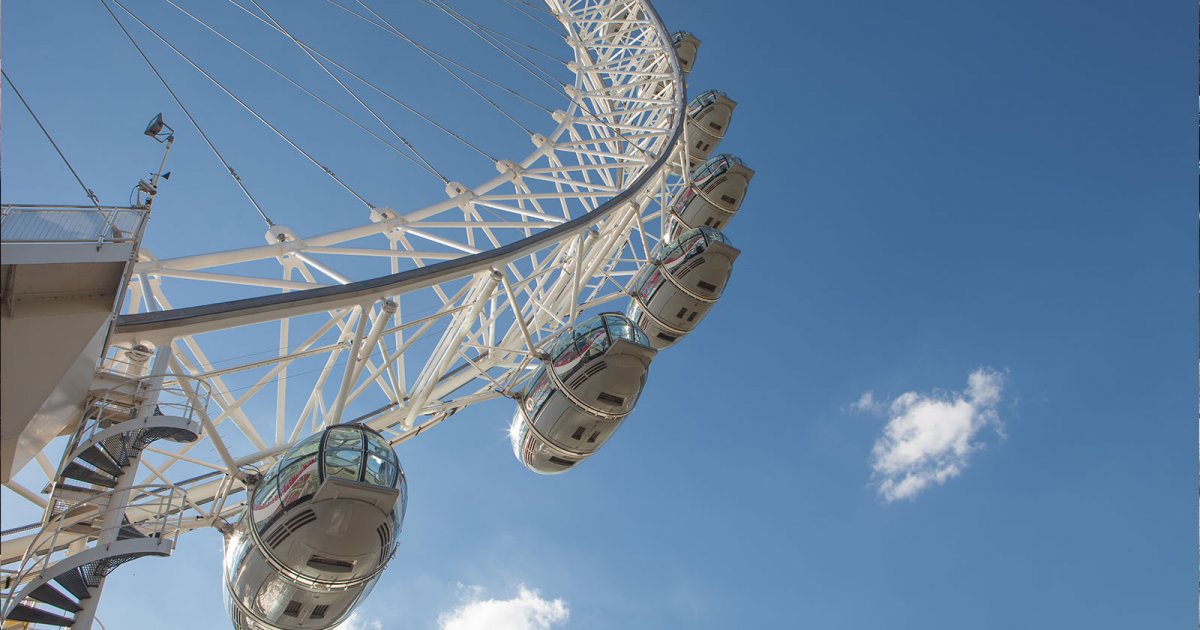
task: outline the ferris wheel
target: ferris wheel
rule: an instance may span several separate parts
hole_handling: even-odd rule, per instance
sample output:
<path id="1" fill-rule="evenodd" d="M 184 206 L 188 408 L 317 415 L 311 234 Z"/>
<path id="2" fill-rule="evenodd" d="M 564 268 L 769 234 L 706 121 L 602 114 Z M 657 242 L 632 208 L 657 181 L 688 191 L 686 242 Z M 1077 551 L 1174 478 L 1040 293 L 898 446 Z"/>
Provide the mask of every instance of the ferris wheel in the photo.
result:
<path id="1" fill-rule="evenodd" d="M 510 117 L 531 142 L 525 156 L 498 157 L 334 59 L 259 1 L 232 2 L 248 19 L 332 79 L 344 100 L 357 102 L 355 124 L 436 181 L 444 198 L 409 208 L 400 197 L 378 205 L 122 1 L 110 0 L 113 17 L 132 41 L 159 41 L 362 205 L 360 222 L 318 234 L 273 219 L 182 100 L 178 103 L 267 227 L 261 245 L 173 257 L 144 247 L 128 272 L 123 312 L 116 318 L 78 423 L 36 457 L 46 483 L 42 494 L 28 484 L 5 485 L 45 511 L 37 525 L 6 531 L 2 553 L 6 620 L 89 628 L 105 575 L 122 563 L 144 555 L 168 555 L 181 533 L 214 526 L 250 546 L 273 547 L 304 526 L 307 513 L 287 507 L 325 492 L 325 479 L 343 478 L 390 492 L 389 519 L 358 519 L 380 536 L 373 561 L 348 570 L 344 559 L 314 555 L 299 570 L 267 552 L 263 565 L 295 582 L 351 595 L 303 603 L 281 599 L 270 619 L 252 603 L 233 606 L 235 627 L 284 627 L 289 617 L 339 621 L 391 558 L 404 510 L 405 480 L 391 447 L 415 438 L 472 405 L 506 397 L 513 402 L 509 436 L 520 464 L 542 475 L 566 472 L 599 451 L 633 410 L 654 357 L 692 332 L 722 295 L 739 252 L 724 231 L 738 212 L 754 172 L 738 157 L 717 152 L 737 104 L 721 91 L 686 94 L 685 83 L 701 42 L 688 32 L 671 33 L 647 0 L 547 0 L 545 8 L 518 0 L 507 4 L 566 44 L 564 61 L 548 61 L 546 51 L 476 20 L 442 0 L 425 1 L 506 62 L 560 93 L 561 105 L 544 110 L 542 131 Z M 464 184 L 390 124 L 377 104 L 381 99 L 412 110 L 437 130 L 491 162 L 495 175 Z M 414 48 L 491 108 L 509 115 L 484 88 L 524 96 L 471 65 L 418 41 L 369 4 L 331 1 L 333 8 Z M 168 4 L 344 119 L 348 112 L 299 83 L 204 19 L 169 0 Z M 161 182 L 162 168 L 145 186 L 127 232 L 140 230 Z M 146 130 L 168 153 L 179 132 L 158 116 Z M 138 50 L 170 91 L 171 85 L 140 46 Z"/>

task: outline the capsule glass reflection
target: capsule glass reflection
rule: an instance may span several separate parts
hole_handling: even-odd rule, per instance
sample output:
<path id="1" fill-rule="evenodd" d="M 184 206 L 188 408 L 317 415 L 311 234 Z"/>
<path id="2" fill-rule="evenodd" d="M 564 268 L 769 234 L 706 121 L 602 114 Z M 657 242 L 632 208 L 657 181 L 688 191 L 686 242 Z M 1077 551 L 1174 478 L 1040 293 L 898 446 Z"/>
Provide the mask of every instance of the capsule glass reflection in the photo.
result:
<path id="1" fill-rule="evenodd" d="M 685 77 L 691 72 L 695 62 L 701 42 L 694 34 L 684 31 L 680 31 L 672 34 L 672 43 L 678 59 L 682 71 Z"/>
<path id="2" fill-rule="evenodd" d="M 689 229 L 699 227 L 725 228 L 741 207 L 754 173 L 740 158 L 729 154 L 719 154 L 711 157 L 694 169 L 691 174 L 691 184 L 675 196 L 669 207 L 672 224 L 671 234 L 676 235 Z"/>
<path id="3" fill-rule="evenodd" d="M 380 434 L 359 425 L 336 425 L 306 439 L 289 449 L 249 491 L 249 505 L 225 541 L 224 590 L 226 605 L 236 629 L 246 630 L 331 628 L 347 618 L 371 589 L 395 551 L 406 507 L 408 483 L 394 451 Z"/>
<path id="4" fill-rule="evenodd" d="M 716 90 L 709 90 L 698 95 L 689 102 L 687 109 L 687 122 L 688 142 L 687 151 L 690 163 L 694 166 L 708 157 L 725 136 L 737 104 L 723 92 Z"/>
<path id="5" fill-rule="evenodd" d="M 638 273 L 632 285 L 632 297 L 628 312 L 630 319 L 646 332 L 652 345 L 657 349 L 670 346 L 683 336 L 694 330 L 720 297 L 729 281 L 734 261 L 740 253 L 720 230 L 702 226 L 683 233 L 674 243 L 660 246 Z"/>
<path id="6" fill-rule="evenodd" d="M 529 469 L 537 473 L 552 474 L 563 472 L 591 455 L 607 441 L 633 409 L 646 381 L 649 366 L 656 352 L 645 333 L 622 313 L 603 313 L 580 322 L 575 327 L 562 332 L 551 344 L 547 359 L 535 373 L 521 396 L 509 431 L 515 456 Z"/>

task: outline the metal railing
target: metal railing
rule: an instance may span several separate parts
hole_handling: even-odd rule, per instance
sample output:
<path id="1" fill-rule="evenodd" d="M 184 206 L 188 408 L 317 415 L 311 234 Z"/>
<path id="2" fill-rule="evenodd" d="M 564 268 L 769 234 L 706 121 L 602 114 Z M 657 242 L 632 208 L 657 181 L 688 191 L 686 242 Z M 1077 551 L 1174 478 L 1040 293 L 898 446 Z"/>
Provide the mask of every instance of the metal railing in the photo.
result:
<path id="1" fill-rule="evenodd" d="M 87 442 L 96 434 L 116 424 L 138 418 L 145 411 L 144 407 L 152 404 L 149 414 L 180 417 L 186 420 L 201 420 L 197 413 L 208 414 L 212 401 L 211 386 L 202 378 L 168 373 L 160 377 L 146 376 L 107 390 L 92 402 L 71 444 L 73 449 Z"/>
<path id="2" fill-rule="evenodd" d="M 140 239 L 149 210 L 143 207 L 5 204 L 0 207 L 0 241 L 7 243 L 90 243 L 94 244 L 136 242 Z"/>
<path id="3" fill-rule="evenodd" d="M 109 505 L 114 492 L 100 492 L 80 502 L 68 512 L 58 515 L 47 524 L 31 543 L 16 571 L 7 571 L 0 583 L 0 610 L 5 618 L 19 602 L 14 599 L 22 593 L 22 587 L 71 555 L 70 550 L 73 543 L 82 540 L 87 542 L 128 540 L 129 538 L 167 540 L 167 554 L 172 550 L 181 531 L 186 492 L 181 488 L 170 485 L 151 484 L 134 486 L 119 492 L 128 492 L 131 498 L 128 503 L 118 502 L 116 506 Z M 123 518 L 108 518 L 109 513 L 120 511 Z"/>

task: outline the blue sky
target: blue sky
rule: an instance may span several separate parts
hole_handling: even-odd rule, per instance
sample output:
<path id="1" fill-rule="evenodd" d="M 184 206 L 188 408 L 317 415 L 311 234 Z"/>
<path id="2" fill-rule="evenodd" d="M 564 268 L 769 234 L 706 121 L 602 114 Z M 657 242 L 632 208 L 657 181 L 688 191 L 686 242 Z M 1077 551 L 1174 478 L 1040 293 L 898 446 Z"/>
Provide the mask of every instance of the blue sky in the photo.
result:
<path id="1" fill-rule="evenodd" d="M 657 4 L 669 28 L 691 30 L 704 40 L 690 89 L 720 88 L 739 102 L 724 149 L 741 155 L 758 173 L 730 237 L 742 250 L 730 290 L 696 333 L 657 357 L 638 409 L 611 444 L 571 474 L 539 478 L 515 463 L 504 432 L 512 409 L 504 400 L 470 409 L 398 451 L 409 476 L 411 496 L 400 552 L 360 613 L 361 628 L 433 628 L 508 615 L 539 628 L 1166 628 L 1194 621 L 1196 584 L 1196 193 L 1195 6 L 1183 3 L 1049 2 L 967 3 L 732 3 L 664 1 Z M 262 226 L 97 4 L 51 5 L 13 0 L 4 4 L 3 64 L 85 179 L 106 201 L 123 202 L 130 183 L 156 163 L 157 149 L 137 133 L 154 112 L 167 111 L 180 137 L 170 185 L 156 206 L 147 244 L 161 256 L 262 243 Z M 110 579 L 99 616 L 110 627 L 221 628 L 219 536 L 206 530 L 185 538 L 171 560 L 145 560 L 125 566 Z M 77 187 L 5 87 L 3 200 L 82 203 Z M 319 210 L 348 205 L 325 181 L 300 190 L 286 185 L 304 165 L 244 158 L 239 168 L 298 232 L 317 232 L 363 219 Z M 246 117 L 193 83 L 198 115 L 233 127 Z M 375 195 L 437 195 L 408 184 L 415 170 L 400 165 L 394 177 L 365 178 Z M 941 473 L 915 493 L 888 494 L 886 481 Z M 228 132 L 223 142 L 234 161 L 256 140 Z M 480 127 L 478 133 L 501 147 L 514 136 Z M 445 158 L 473 174 L 480 165 L 448 151 Z M 332 28 L 319 32 L 333 44 L 354 35 Z M 462 33 L 443 26 L 430 37 L 451 42 Z M 365 50 L 361 63 L 385 68 L 375 51 Z M 155 2 L 138 2 L 149 13 L 167 11 Z"/>

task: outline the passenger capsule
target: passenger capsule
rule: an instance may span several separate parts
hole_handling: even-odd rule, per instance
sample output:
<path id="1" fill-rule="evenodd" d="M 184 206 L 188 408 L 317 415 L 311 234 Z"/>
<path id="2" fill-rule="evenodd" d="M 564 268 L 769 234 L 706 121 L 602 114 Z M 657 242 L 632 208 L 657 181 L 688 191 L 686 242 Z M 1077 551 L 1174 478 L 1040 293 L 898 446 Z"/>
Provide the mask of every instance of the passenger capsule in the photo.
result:
<path id="1" fill-rule="evenodd" d="M 561 333 L 552 343 L 545 363 L 535 373 L 521 397 L 509 431 L 515 456 L 530 470 L 544 474 L 560 473 L 590 456 L 609 439 L 633 409 L 646 381 L 649 366 L 656 353 L 643 331 L 621 313 L 605 313 L 590 318 Z"/>
<path id="2" fill-rule="evenodd" d="M 674 224 L 673 233 L 677 234 L 691 228 L 705 226 L 719 229 L 726 227 L 741 206 L 754 173 L 741 159 L 729 154 L 720 154 L 710 158 L 693 170 L 691 176 L 691 184 L 677 195 L 671 203 L 669 211 Z"/>
<path id="3" fill-rule="evenodd" d="M 701 42 L 694 34 L 684 31 L 680 31 L 672 34 L 672 42 L 682 71 L 685 77 L 691 72 L 696 59 Z"/>
<path id="4" fill-rule="evenodd" d="M 248 490 L 248 507 L 225 541 L 224 573 L 226 606 L 237 630 L 331 628 L 349 617 L 356 605 L 368 594 L 395 551 L 406 507 L 407 482 L 394 451 L 378 433 L 358 425 L 337 425 L 304 440 L 289 449 L 265 475 Z"/>
<path id="5" fill-rule="evenodd" d="M 668 347 L 695 328 L 719 298 L 728 283 L 734 262 L 740 253 L 719 230 L 703 226 L 683 233 L 675 242 L 661 246 L 635 277 L 630 305 L 628 311 L 629 317 L 646 332 L 652 345 L 658 349 Z"/>
<path id="6" fill-rule="evenodd" d="M 723 92 L 715 90 L 710 90 L 700 94 L 691 100 L 687 108 L 688 152 L 689 160 L 693 165 L 707 159 L 724 137 L 731 122 L 736 103 Z"/>

